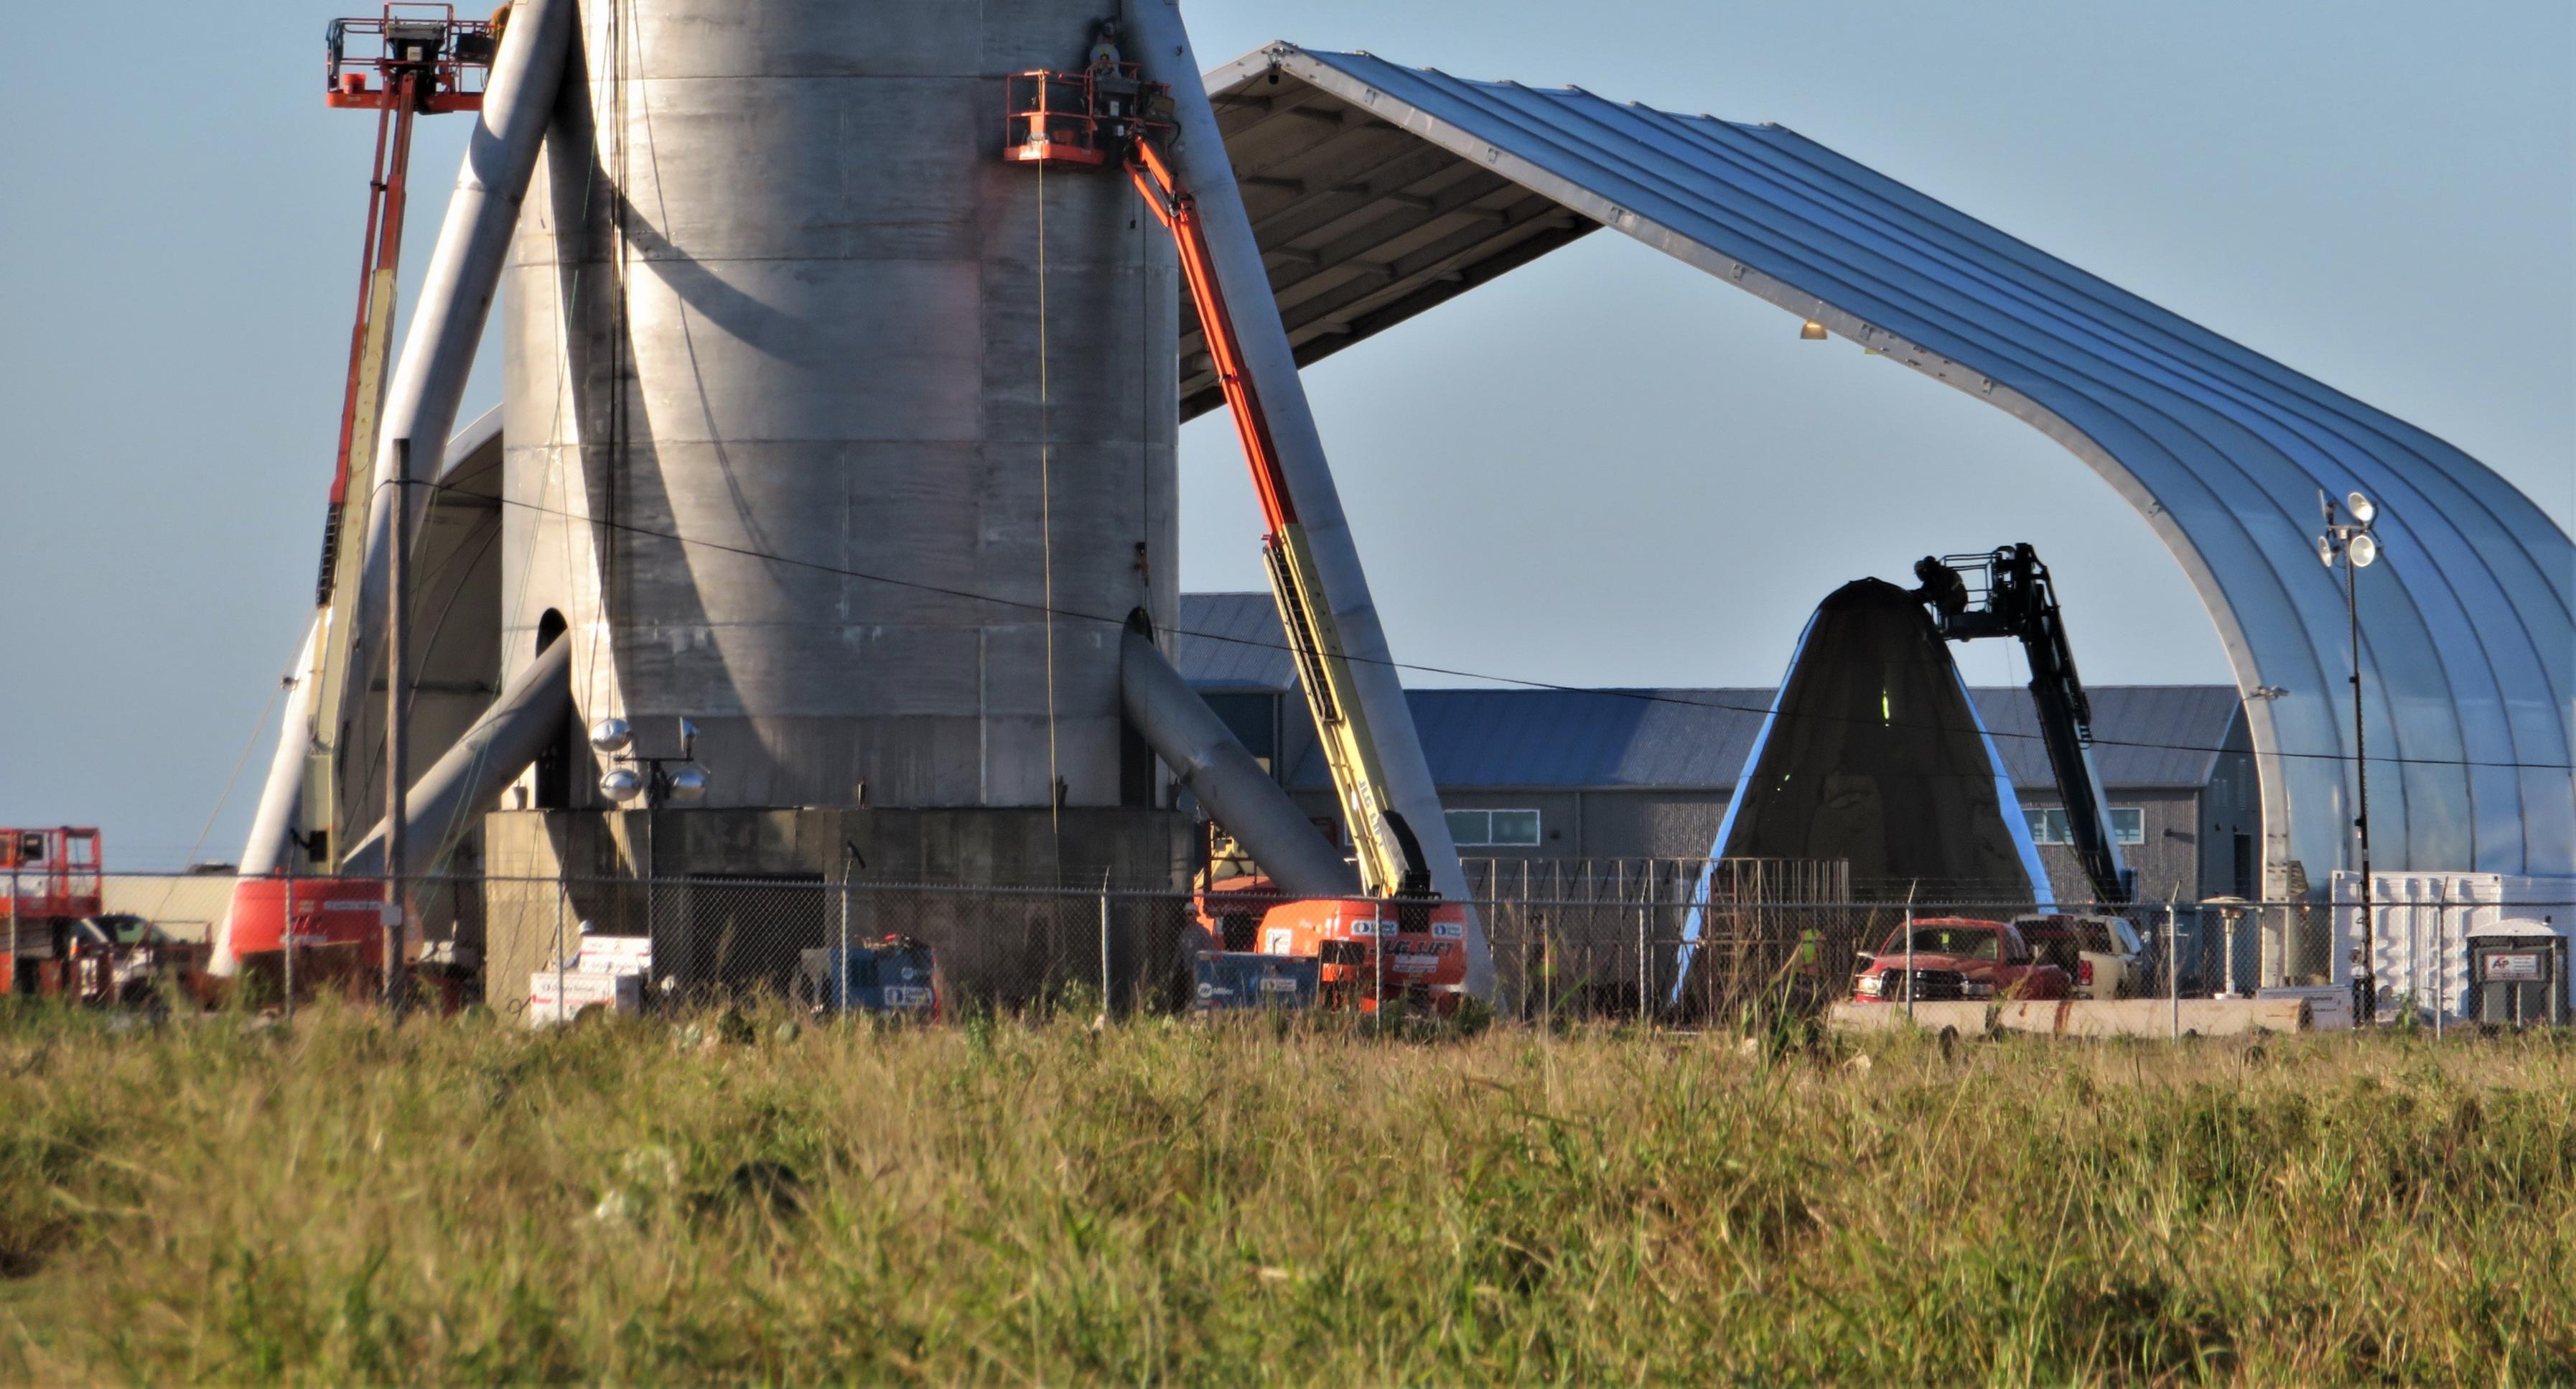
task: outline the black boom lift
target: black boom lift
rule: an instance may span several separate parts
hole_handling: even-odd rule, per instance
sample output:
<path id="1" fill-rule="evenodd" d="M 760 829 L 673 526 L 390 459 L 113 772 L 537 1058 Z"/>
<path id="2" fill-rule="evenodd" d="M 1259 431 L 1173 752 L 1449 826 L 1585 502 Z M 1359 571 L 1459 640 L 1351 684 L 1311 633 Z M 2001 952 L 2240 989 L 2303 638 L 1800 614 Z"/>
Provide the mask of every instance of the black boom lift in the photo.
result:
<path id="1" fill-rule="evenodd" d="M 2101 904 L 2112 905 L 2133 901 L 2135 879 L 2121 858 L 2091 754 L 2090 704 L 2080 681 L 2051 578 L 2030 544 L 2020 543 L 1986 553 L 1923 558 L 1915 565 L 1919 596 L 1932 610 L 1940 635 L 1956 642 L 2003 635 L 2019 638 L 2026 655 L 2042 737 L 2064 805 L 2071 842 Z"/>

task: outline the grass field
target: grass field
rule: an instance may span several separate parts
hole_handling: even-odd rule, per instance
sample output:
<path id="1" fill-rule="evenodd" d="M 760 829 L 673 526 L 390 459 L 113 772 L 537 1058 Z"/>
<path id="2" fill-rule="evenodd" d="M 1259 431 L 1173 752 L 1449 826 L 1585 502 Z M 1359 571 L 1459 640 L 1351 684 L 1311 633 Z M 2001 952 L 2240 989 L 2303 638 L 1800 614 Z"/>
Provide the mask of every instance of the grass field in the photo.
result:
<path id="1" fill-rule="evenodd" d="M 313 1011 L 288 1031 L 229 1019 L 112 1034 L 99 1019 L 37 1013 L 0 1021 L 0 1379 L 44 1382 L 642 1380 L 927 1382 L 2561 1382 L 2576 1379 L 2576 1045 L 2400 1036 L 2091 1046 L 2018 1039 L 1943 1047 L 1909 1036 L 1772 1054 L 1729 1038 L 1517 1031 L 1397 1040 L 1343 1030 L 982 1021 L 928 1032 L 624 1022 L 535 1037 L 489 1020 L 414 1020 L 396 1031 L 365 1012 Z"/>

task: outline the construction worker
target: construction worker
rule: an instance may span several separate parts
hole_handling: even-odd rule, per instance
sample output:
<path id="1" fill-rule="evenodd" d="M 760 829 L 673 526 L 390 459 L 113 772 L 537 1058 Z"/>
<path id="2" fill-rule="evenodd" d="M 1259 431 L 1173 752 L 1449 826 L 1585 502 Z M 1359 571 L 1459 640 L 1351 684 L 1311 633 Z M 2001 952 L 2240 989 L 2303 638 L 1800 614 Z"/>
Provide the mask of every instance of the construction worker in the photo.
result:
<path id="1" fill-rule="evenodd" d="M 1139 89 L 1139 83 L 1125 71 L 1123 55 L 1118 43 L 1119 29 L 1115 20 L 1102 20 L 1096 29 L 1087 67 L 1096 113 L 1109 124 L 1102 133 L 1111 141 L 1124 139 L 1129 134 L 1124 120 L 1133 108 Z"/>

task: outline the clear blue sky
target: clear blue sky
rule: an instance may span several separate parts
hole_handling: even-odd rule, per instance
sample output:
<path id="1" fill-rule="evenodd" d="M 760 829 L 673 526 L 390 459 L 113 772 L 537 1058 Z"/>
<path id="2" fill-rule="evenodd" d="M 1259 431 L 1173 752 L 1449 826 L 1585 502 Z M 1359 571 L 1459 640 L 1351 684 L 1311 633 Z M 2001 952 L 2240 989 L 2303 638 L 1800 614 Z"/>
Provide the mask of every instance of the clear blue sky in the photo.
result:
<path id="1" fill-rule="evenodd" d="M 2150 6 L 2036 0 L 1748 5 L 1612 0 L 1589 4 L 1192 0 L 1187 13 L 1210 64 L 1274 38 L 1740 119 L 1777 121 L 2456 443 L 2576 527 L 2576 31 L 2567 0 L 2441 4 L 2165 0 Z M 0 67 L 0 333 L 0 586 L 14 606 L 0 684 L 0 823 L 101 823 L 118 865 L 176 865 L 211 821 L 202 857 L 235 855 L 274 721 L 260 716 L 305 622 L 336 413 L 372 122 L 321 108 L 314 91 L 324 5 L 269 2 L 224 14 L 152 1 L 17 7 Z M 1915 555 L 2031 539 L 2059 572 L 2085 674 L 2098 683 L 2226 680 L 2214 633 L 2173 562 L 2103 483 L 2029 428 L 1846 343 L 1802 344 L 1781 312 L 1607 232 L 1318 366 L 1308 380 L 1401 659 L 1570 684 L 1772 684 L 1813 602 L 1849 577 L 1902 575 Z M 1212 417 L 1184 430 L 1184 585 L 1258 588 L 1257 515 L 1227 428 Z M 462 142 L 455 120 L 427 124 L 412 256 L 418 268 Z M 2019 680 L 2009 652 L 1967 649 L 1971 681 Z M 498 372 L 486 365 L 466 413 L 496 401 Z"/>

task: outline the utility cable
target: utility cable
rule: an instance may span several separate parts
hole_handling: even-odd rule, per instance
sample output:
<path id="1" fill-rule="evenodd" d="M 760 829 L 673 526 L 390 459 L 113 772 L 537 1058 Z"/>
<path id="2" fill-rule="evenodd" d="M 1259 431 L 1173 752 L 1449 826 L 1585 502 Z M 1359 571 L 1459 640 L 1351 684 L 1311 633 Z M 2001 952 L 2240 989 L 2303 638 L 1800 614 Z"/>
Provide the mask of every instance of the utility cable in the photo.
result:
<path id="1" fill-rule="evenodd" d="M 1817 714 L 1782 715 L 1769 706 L 1686 698 L 1654 690 L 1583 686 L 1410 662 L 1349 656 L 1354 663 L 1379 665 L 1398 671 L 1483 681 L 1523 688 L 1758 715 L 1903 727 L 1933 732 L 1980 733 L 1992 738 L 2042 742 L 2042 734 L 1911 723 L 1898 724 L 1852 716 Z M 1085 612 L 817 562 L 647 528 L 611 522 L 600 525 L 632 534 L 829 574 L 1114 627 L 1124 627 L 1125 616 Z M 2374 755 L 2370 760 L 2393 765 L 2570 772 L 2576 763 Z M 2094 738 L 2090 746 L 2217 754 L 2249 750 L 2211 745 Z M 1175 627 L 1172 635 L 1295 654 L 1300 651 L 1286 642 Z M 2349 763 L 2355 759 L 2345 753 L 2278 750 L 2266 755 L 2291 760 Z M 545 513 L 539 504 L 504 498 L 502 504 Z M 439 486 L 419 479 L 412 486 Z"/>
<path id="2" fill-rule="evenodd" d="M 1050 390 L 1048 348 L 1048 281 L 1046 215 L 1046 159 L 1037 160 L 1037 320 L 1039 467 L 1041 489 L 1042 611 L 1044 615 L 1044 649 L 1051 835 L 1060 840 L 1063 791 L 1058 755 L 1055 637 L 1056 621 L 1052 563 Z M 1061 872 L 1060 842 L 1056 865 Z M 1042 84 L 1041 107 L 1045 105 Z"/>
<path id="3" fill-rule="evenodd" d="M 237 785 L 250 754 L 255 750 L 275 708 L 281 692 L 293 687 L 302 670 L 303 643 L 298 643 L 296 656 L 290 657 L 285 672 L 271 690 L 267 700 L 253 723 L 251 735 L 244 745 L 220 793 L 185 858 L 187 864 L 195 863 Z M 164 896 L 151 914 L 154 921 L 164 918 L 178 885 L 174 879 L 165 889 Z M 280 737 L 288 735 L 281 729 Z"/>

